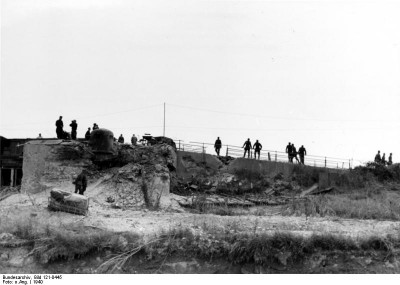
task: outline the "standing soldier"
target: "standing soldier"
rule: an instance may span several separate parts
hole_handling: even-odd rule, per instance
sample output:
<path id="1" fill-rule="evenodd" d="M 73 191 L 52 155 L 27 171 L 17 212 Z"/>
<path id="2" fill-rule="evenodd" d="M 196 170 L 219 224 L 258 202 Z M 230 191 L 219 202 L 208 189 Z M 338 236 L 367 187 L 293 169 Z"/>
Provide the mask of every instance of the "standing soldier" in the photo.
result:
<path id="1" fill-rule="evenodd" d="M 292 162 L 292 158 L 293 159 L 291 155 L 292 153 L 292 146 L 290 142 L 289 142 L 286 148 L 286 153 L 288 153 L 288 161 L 291 162 Z"/>
<path id="2" fill-rule="evenodd" d="M 85 134 L 85 140 L 90 140 L 91 133 L 90 130 L 91 129 L 90 126 Z"/>
<path id="3" fill-rule="evenodd" d="M 135 146 L 137 145 L 137 136 L 136 138 L 135 134 L 133 134 L 131 140 L 132 145 Z"/>
<path id="4" fill-rule="evenodd" d="M 385 166 L 386 164 L 385 153 L 384 153 L 381 160 L 381 164 Z"/>
<path id="5" fill-rule="evenodd" d="M 220 153 L 220 150 L 222 146 L 222 143 L 219 137 L 217 137 L 217 140 L 215 142 L 214 147 L 218 157 L 219 157 Z"/>
<path id="6" fill-rule="evenodd" d="M 252 145 L 249 138 L 248 138 L 247 142 L 246 140 L 243 146 L 241 147 L 244 148 L 244 156 L 242 157 L 245 157 L 247 151 L 248 153 L 248 158 L 250 158 L 250 153 L 252 146 Z"/>
<path id="7" fill-rule="evenodd" d="M 77 134 L 77 129 L 78 123 L 77 125 L 76 120 L 73 120 L 71 124 L 70 123 L 71 129 L 71 136 L 72 140 L 76 140 Z"/>
<path id="8" fill-rule="evenodd" d="M 304 166 L 304 157 L 306 154 L 306 150 L 303 145 L 299 148 L 299 153 L 301 165 L 302 163 Z"/>
<path id="9" fill-rule="evenodd" d="M 56 131 L 57 137 L 58 139 L 62 139 L 63 137 L 63 133 L 64 133 L 63 129 L 63 125 L 62 116 L 61 117 L 60 115 L 59 120 L 57 120 L 55 126 L 56 124 Z"/>
<path id="10" fill-rule="evenodd" d="M 381 163 L 381 159 L 380 152 L 378 149 L 378 152 L 375 157 L 374 162 L 377 163 Z"/>
<path id="11" fill-rule="evenodd" d="M 393 164 L 392 159 L 392 153 L 390 153 L 388 160 L 387 165 L 392 165 Z"/>
<path id="12" fill-rule="evenodd" d="M 253 149 L 255 149 L 254 153 L 254 157 L 256 160 L 256 156 L 258 152 L 258 159 L 260 159 L 260 152 L 262 148 L 261 142 L 260 144 L 258 140 L 257 139 L 254 145 L 253 144 Z"/>
<path id="13" fill-rule="evenodd" d="M 85 174 L 84 169 L 77 177 L 74 182 L 75 186 L 75 193 L 78 193 L 79 191 L 79 194 L 83 195 L 86 189 L 87 185 L 87 178 Z"/>
<path id="14" fill-rule="evenodd" d="M 118 143 L 119 143 L 123 144 L 124 142 L 124 138 L 122 134 L 121 134 L 119 138 L 118 139 Z"/>
<path id="15" fill-rule="evenodd" d="M 291 159 L 292 164 L 293 162 L 293 158 L 295 158 L 298 164 L 299 163 L 300 163 L 297 157 L 297 151 L 294 144 L 292 144 L 292 148 Z"/>

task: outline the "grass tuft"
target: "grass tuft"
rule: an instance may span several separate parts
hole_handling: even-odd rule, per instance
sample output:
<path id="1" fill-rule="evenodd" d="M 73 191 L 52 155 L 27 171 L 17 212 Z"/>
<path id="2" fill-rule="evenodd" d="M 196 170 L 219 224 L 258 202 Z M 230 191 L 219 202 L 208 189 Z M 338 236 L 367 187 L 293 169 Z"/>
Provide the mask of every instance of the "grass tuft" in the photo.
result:
<path id="1" fill-rule="evenodd" d="M 299 216 L 303 215 L 321 217 L 330 216 L 334 216 L 342 218 L 361 219 L 392 220 L 400 220 L 400 205 L 392 201 L 399 199 L 395 194 L 377 189 L 368 190 L 368 189 L 349 190 L 346 194 L 338 194 L 332 195 L 328 194 L 317 196 L 309 197 L 303 200 L 291 200 L 289 204 L 282 206 L 282 214 Z"/>

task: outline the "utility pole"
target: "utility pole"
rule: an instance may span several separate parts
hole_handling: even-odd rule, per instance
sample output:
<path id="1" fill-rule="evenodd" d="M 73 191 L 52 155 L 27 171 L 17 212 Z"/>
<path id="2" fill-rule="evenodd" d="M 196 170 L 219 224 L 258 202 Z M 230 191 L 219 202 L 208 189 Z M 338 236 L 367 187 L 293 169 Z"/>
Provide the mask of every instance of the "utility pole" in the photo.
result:
<path id="1" fill-rule="evenodd" d="M 164 103 L 164 114 L 163 129 L 163 137 L 165 137 L 165 101 Z"/>

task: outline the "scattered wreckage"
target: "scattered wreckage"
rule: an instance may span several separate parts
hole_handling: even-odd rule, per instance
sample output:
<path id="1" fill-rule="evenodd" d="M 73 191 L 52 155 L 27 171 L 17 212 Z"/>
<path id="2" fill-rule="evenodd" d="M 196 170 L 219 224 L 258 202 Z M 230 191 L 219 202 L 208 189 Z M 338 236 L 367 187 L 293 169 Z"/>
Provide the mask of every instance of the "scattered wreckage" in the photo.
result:
<path id="1" fill-rule="evenodd" d="M 65 191 L 59 189 L 55 189 L 50 191 L 50 196 L 48 199 L 49 204 L 48 205 L 48 209 L 55 211 L 61 211 L 81 215 L 86 215 L 88 211 L 89 207 L 89 198 L 80 194 L 76 194 Z"/>

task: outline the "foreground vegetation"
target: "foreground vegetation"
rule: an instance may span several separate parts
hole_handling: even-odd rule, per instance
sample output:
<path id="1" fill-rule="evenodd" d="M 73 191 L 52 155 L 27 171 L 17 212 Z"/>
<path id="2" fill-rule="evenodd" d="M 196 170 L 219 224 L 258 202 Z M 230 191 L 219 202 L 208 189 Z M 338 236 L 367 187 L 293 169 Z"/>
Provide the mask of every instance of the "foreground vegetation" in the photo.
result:
<path id="1" fill-rule="evenodd" d="M 253 232 L 243 233 L 215 228 L 205 227 L 172 229 L 145 240 L 141 237 L 132 233 L 122 233 L 102 231 L 76 227 L 68 230 L 64 229 L 47 228 L 39 230 L 31 221 L 11 228 L 1 227 L 1 232 L 8 232 L 20 238 L 32 241 L 32 248 L 31 253 L 39 263 L 45 264 L 67 259 L 69 260 L 78 259 L 97 253 L 108 252 L 105 260 L 97 269 L 97 273 L 107 273 L 118 272 L 123 268 L 129 266 L 130 262 L 138 258 L 147 262 L 154 261 L 162 263 L 168 258 L 176 256 L 183 258 L 197 258 L 208 261 L 223 259 L 233 264 L 247 264 L 266 265 L 276 262 L 291 264 L 300 263 L 315 253 L 325 251 L 360 252 L 368 250 L 384 251 L 387 257 L 394 256 L 400 248 L 400 234 L 396 236 L 374 237 L 363 240 L 356 240 L 341 236 L 328 234 L 305 237 L 288 233 L 277 232 L 273 234 L 262 233 L 256 232 L 256 224 Z"/>
<path id="2" fill-rule="evenodd" d="M 387 189 L 379 186 L 374 189 L 369 188 L 355 189 L 349 189 L 344 193 L 328 194 L 317 196 L 312 196 L 302 200 L 292 200 L 288 205 L 282 206 L 281 214 L 299 216 L 303 215 L 310 216 L 323 217 L 330 216 L 343 218 L 356 219 L 394 220 L 400 220 L 400 204 L 397 202 L 400 198 L 400 193 L 386 190 Z"/>

